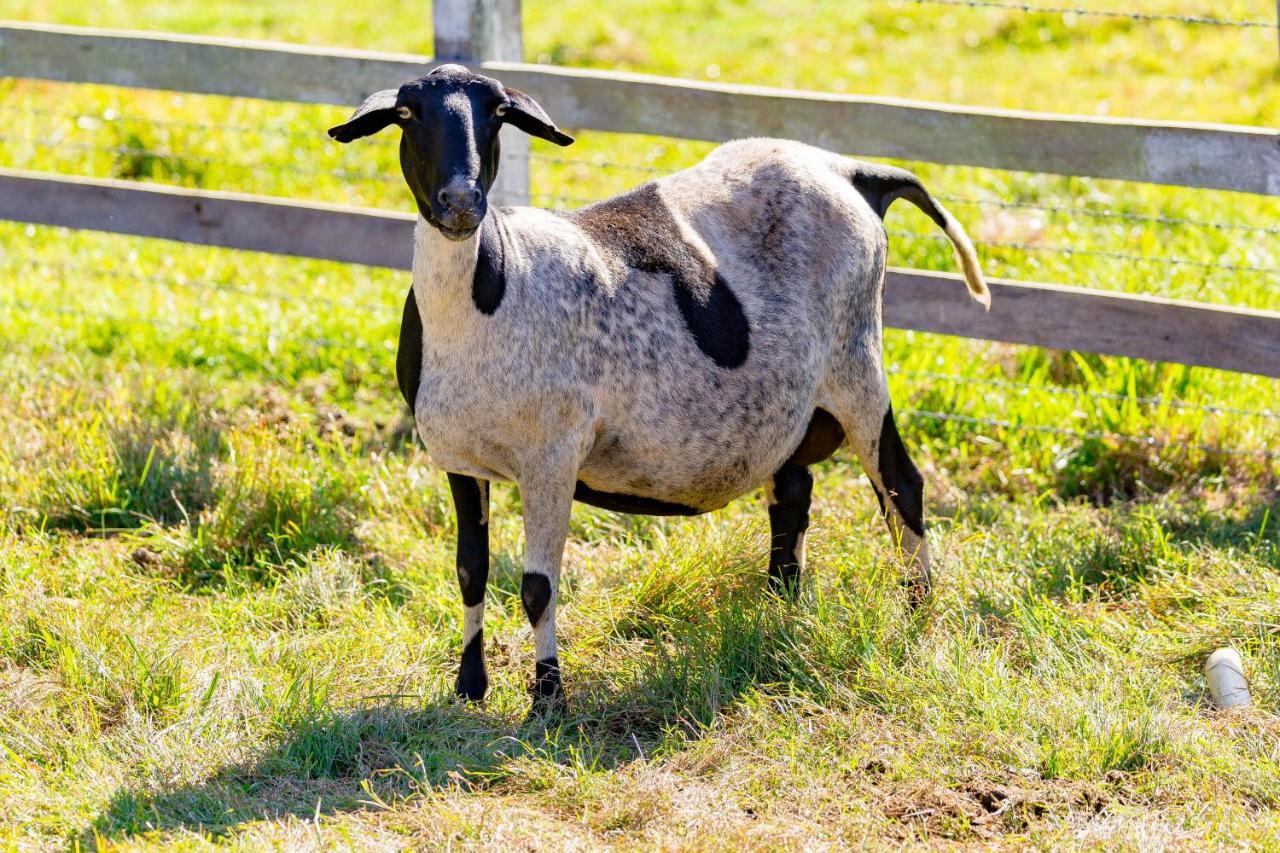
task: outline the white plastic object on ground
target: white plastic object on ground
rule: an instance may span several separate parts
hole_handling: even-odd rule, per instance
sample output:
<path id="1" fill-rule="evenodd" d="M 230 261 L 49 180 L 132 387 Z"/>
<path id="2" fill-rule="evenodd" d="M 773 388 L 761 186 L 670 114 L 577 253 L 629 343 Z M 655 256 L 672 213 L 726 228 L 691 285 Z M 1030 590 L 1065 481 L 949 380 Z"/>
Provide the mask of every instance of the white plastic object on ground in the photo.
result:
<path id="1" fill-rule="evenodd" d="M 1204 669 L 1207 684 L 1213 704 L 1218 708 L 1226 708 L 1251 705 L 1251 699 L 1240 656 L 1233 648 L 1225 647 L 1213 652 L 1206 661 Z"/>

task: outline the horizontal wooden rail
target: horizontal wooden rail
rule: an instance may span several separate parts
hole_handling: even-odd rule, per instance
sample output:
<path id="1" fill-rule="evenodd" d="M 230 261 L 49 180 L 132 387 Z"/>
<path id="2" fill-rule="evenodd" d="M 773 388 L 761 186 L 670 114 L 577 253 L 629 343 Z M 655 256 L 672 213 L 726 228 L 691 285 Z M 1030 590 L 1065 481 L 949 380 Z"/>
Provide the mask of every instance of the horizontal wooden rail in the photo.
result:
<path id="1" fill-rule="evenodd" d="M 0 168 L 0 219 L 174 240 L 182 242 L 378 266 L 409 269 L 412 258 L 413 215 L 349 206 L 298 202 L 287 199 L 226 192 L 201 191 L 107 179 L 94 179 Z"/>
<path id="2" fill-rule="evenodd" d="M 1049 285 L 993 280 L 993 308 L 988 314 L 970 300 L 958 276 L 896 268 L 888 273 L 885 324 L 898 328 L 1195 365 L 1280 377 L 1280 314 Z M 0 169 L 0 219 L 92 229 L 211 245 L 405 269 L 411 265 L 412 215 L 229 193 L 197 191 L 101 179 L 91 179 Z"/>
<path id="3" fill-rule="evenodd" d="M 886 285 L 885 322 L 887 326 L 997 341 L 1169 362 L 1280 377 L 1280 313 L 1056 285 L 991 279 L 992 309 L 987 313 L 969 300 L 962 281 L 954 275 L 904 269 L 890 269 Z"/>
<path id="4" fill-rule="evenodd" d="M 562 126 L 716 141 L 762 135 L 795 138 L 836 151 L 911 160 L 1106 178 L 1280 195 L 1280 131 L 1267 128 L 1090 117 L 942 105 L 891 98 L 827 94 L 681 80 L 633 74 L 488 61 L 483 69 L 540 99 Z M 371 92 L 423 74 L 432 61 L 426 57 L 226 39 L 3 22 L 0 26 L 0 75 L 351 106 Z"/>

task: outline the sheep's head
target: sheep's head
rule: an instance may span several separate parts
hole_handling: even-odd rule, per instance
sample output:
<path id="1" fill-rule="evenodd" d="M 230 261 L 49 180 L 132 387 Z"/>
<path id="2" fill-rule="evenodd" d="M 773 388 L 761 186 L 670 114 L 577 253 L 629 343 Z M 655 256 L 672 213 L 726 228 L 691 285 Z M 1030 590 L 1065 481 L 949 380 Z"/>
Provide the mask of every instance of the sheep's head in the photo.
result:
<path id="1" fill-rule="evenodd" d="M 478 228 L 488 209 L 486 196 L 496 177 L 499 160 L 499 130 L 508 123 L 527 133 L 563 146 L 571 144 L 574 139 L 560 131 L 537 102 L 527 95 L 459 65 L 441 65 L 422 78 L 405 83 L 397 90 L 384 90 L 369 96 L 348 121 L 327 131 L 331 137 L 344 143 L 369 135 L 396 123 L 401 129 L 400 159 L 403 174 L 423 217 L 449 239 L 468 239 Z"/>

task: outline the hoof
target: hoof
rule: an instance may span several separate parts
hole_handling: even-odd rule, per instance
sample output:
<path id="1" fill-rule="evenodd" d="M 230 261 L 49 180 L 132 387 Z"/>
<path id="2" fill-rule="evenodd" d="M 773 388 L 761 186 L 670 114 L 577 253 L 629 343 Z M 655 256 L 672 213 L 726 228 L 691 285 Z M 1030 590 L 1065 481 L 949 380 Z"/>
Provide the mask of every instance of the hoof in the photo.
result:
<path id="1" fill-rule="evenodd" d="M 768 579 L 768 588 L 770 593 L 782 599 L 786 602 L 792 604 L 796 603 L 799 598 L 799 578 L 798 573 L 785 575 L 777 573 L 771 570 Z"/>
<path id="2" fill-rule="evenodd" d="M 553 725 L 563 720 L 568 710 L 568 704 L 562 691 L 558 691 L 554 696 L 545 696 L 534 694 L 531 707 L 525 719 L 526 724 L 539 724 L 543 726 Z"/>
<path id="3" fill-rule="evenodd" d="M 919 610 L 931 600 L 933 595 L 933 586 L 929 581 L 921 579 L 911 579 L 903 582 L 907 593 L 908 605 L 913 612 Z"/>
<path id="4" fill-rule="evenodd" d="M 562 717 L 567 708 L 567 704 L 561 682 L 559 666 L 556 657 L 536 662 L 534 682 L 530 689 L 532 706 L 526 721 L 552 722 Z"/>
<path id="5" fill-rule="evenodd" d="M 462 699 L 472 702 L 482 702 L 487 692 L 488 684 L 487 675 L 482 669 L 478 672 L 471 670 L 464 666 L 459 672 L 455 684 L 455 694 Z"/>

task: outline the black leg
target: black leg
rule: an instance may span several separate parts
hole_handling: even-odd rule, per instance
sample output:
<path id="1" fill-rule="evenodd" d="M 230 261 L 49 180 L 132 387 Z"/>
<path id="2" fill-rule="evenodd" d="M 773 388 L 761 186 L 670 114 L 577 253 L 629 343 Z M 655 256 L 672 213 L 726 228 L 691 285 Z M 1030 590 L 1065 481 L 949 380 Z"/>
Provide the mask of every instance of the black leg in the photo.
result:
<path id="1" fill-rule="evenodd" d="M 483 656 L 483 621 L 484 597 L 489 567 L 488 516 L 488 482 L 449 472 L 448 479 L 455 506 L 458 532 L 456 559 L 456 569 L 464 606 L 463 648 L 455 689 L 458 695 L 472 701 L 482 701 L 488 685 Z"/>
<path id="2" fill-rule="evenodd" d="M 924 536 L 923 507 L 923 478 L 909 457 L 898 432 L 891 407 L 884 416 L 879 444 L 878 463 L 880 478 L 892 501 L 907 528 L 918 537 Z M 884 506 L 883 496 L 879 496 L 883 510 Z"/>
<path id="3" fill-rule="evenodd" d="M 798 595 L 800 573 L 804 564 L 804 538 L 809 522 L 809 512 L 813 480 L 807 468 L 788 462 L 774 474 L 769 495 L 769 513 L 771 532 L 769 575 L 770 588 L 793 599 Z"/>
<path id="4" fill-rule="evenodd" d="M 914 607 L 924 601 L 931 586 L 931 579 L 924 523 L 923 490 L 923 478 L 909 457 L 899 434 L 891 407 L 884 416 L 879 439 L 877 466 L 879 479 L 886 494 L 876 493 L 890 531 L 914 569 L 908 580 L 909 597 Z"/>

